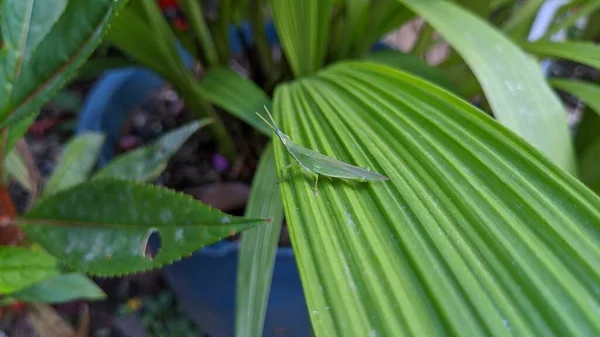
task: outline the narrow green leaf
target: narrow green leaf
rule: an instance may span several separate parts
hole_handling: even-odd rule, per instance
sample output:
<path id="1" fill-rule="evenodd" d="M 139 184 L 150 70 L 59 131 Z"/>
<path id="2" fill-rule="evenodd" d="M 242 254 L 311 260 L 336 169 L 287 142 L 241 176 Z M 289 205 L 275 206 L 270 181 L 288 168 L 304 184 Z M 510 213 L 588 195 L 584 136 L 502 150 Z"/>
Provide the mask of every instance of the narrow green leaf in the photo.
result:
<path id="1" fill-rule="evenodd" d="M 516 40 L 526 40 L 528 36 L 531 26 L 541 6 L 544 2 L 544 0 L 530 0 L 521 5 L 517 5 L 513 12 L 513 15 L 502 25 L 502 30 L 512 38 Z"/>
<path id="2" fill-rule="evenodd" d="M 358 45 L 356 55 L 362 55 L 368 52 L 372 45 L 383 38 L 388 33 L 402 25 L 415 17 L 415 14 L 396 0 L 378 0 L 372 2 L 371 14 L 369 24 L 366 29 L 363 41 L 357 41 Z"/>
<path id="3" fill-rule="evenodd" d="M 249 219 L 231 216 L 204 205 L 186 195 L 160 187 L 113 179 L 100 179 L 81 184 L 42 200 L 19 220 L 26 234 L 50 253 L 79 271 L 101 275 L 117 275 L 145 270 L 163 265 L 188 255 L 204 246 L 215 242 L 235 231 L 240 231 L 267 222 L 263 219 Z M 148 239 L 152 232 L 158 232 L 162 248 L 154 258 L 144 256 Z"/>
<path id="4" fill-rule="evenodd" d="M 85 275 L 78 273 L 71 273 L 67 274 L 62 274 L 35 284 L 12 294 L 6 299 L 1 301 L 6 304 L 7 302 L 18 301 L 33 303 L 64 303 L 76 300 L 100 300 L 105 298 L 106 294 L 91 280 Z"/>
<path id="5" fill-rule="evenodd" d="M 481 84 L 497 119 L 539 149 L 561 167 L 570 172 L 575 173 L 574 158 L 570 135 L 566 120 L 565 112 L 560 102 L 546 82 L 539 67 L 533 60 L 493 27 L 484 21 L 449 1 L 437 0 L 399 0 L 419 14 L 439 32 L 465 60 Z"/>
<path id="6" fill-rule="evenodd" d="M 32 186 L 29 177 L 29 173 L 23 157 L 21 153 L 17 149 L 13 149 L 6 157 L 4 161 L 4 167 L 8 175 L 13 178 L 18 182 L 20 186 L 24 188 L 28 191 L 32 191 Z"/>
<path id="7" fill-rule="evenodd" d="M 463 7 L 467 9 L 481 17 L 487 19 L 490 9 L 492 0 L 454 0 L 458 3 Z"/>
<path id="8" fill-rule="evenodd" d="M 25 64 L 42 40 L 48 33 L 63 12 L 67 4 L 67 0 L 8 0 L 2 3 L 0 18 L 2 16 L 2 35 L 0 39 L 3 43 L 0 56 L 0 96 L 3 100 L 0 104 L 0 112 L 8 102 L 8 100 Z"/>
<path id="9" fill-rule="evenodd" d="M 69 141 L 63 151 L 61 157 L 44 187 L 43 196 L 51 195 L 68 188 L 86 181 L 94 168 L 96 163 L 105 138 L 102 133 L 88 132 L 79 135 Z"/>
<path id="10" fill-rule="evenodd" d="M 587 107 L 584 111 L 580 122 L 577 128 L 575 136 L 575 147 L 577 155 L 581 158 L 581 153 L 583 153 L 596 139 L 600 137 L 598 130 L 600 130 L 600 114 Z"/>
<path id="11" fill-rule="evenodd" d="M 600 304 L 600 295 L 595 290 L 600 281 L 600 199 L 577 180 L 551 162 L 536 149 L 467 102 L 416 77 L 390 67 L 366 63 L 340 63 L 315 77 L 279 86 L 275 93 L 274 105 L 275 119 L 300 144 L 384 174 L 390 178 L 389 182 L 359 183 L 325 179 L 319 183 L 319 196 L 312 193 L 312 177 L 300 171 L 280 185 L 285 213 L 316 336 L 440 336 L 453 335 L 476 336 L 592 336 L 600 334 L 596 311 Z M 277 168 L 281 169 L 292 160 L 280 143 L 274 143 Z"/>
<path id="12" fill-rule="evenodd" d="M 302 1 L 270 0 L 274 21 L 281 44 L 295 77 L 301 77 L 313 74 L 323 65 L 327 50 L 332 8 L 332 0 L 308 0 Z"/>
<path id="13" fill-rule="evenodd" d="M 394 50 L 384 50 L 366 55 L 363 60 L 375 62 L 391 66 L 414 74 L 432 82 L 452 92 L 456 92 L 456 85 L 452 83 L 442 71 L 429 65 L 424 61 L 413 55 Z"/>
<path id="14" fill-rule="evenodd" d="M 207 100 L 246 122 L 266 135 L 271 135 L 271 130 L 254 113 L 263 111 L 264 107 L 271 108 L 271 101 L 264 91 L 251 81 L 243 77 L 237 73 L 227 68 L 213 68 L 206 73 L 200 83 L 196 88 Z"/>
<path id="15" fill-rule="evenodd" d="M 600 138 L 597 134 L 594 140 L 590 142 L 584 151 L 579 154 L 579 172 L 581 181 L 593 191 L 600 195 Z"/>
<path id="16" fill-rule="evenodd" d="M 169 132 L 164 134 L 150 145 L 145 146 L 122 155 L 113 160 L 107 165 L 102 168 L 95 174 L 94 179 L 110 177 L 143 182 L 155 179 L 163 172 L 167 165 L 168 161 L 193 134 L 202 127 L 211 122 L 210 118 L 199 121 L 194 121 Z"/>
<path id="17" fill-rule="evenodd" d="M 69 1 L 65 10 L 49 32 L 39 44 L 27 64 L 22 69 L 19 82 L 15 84 L 9 104 L 0 104 L 0 121 L 5 125 L 25 117 L 36 112 L 75 72 L 82 65 L 99 43 L 108 25 L 121 7 L 125 4 L 127 0 L 97 0 L 93 1 Z"/>
<path id="18" fill-rule="evenodd" d="M 252 187 L 251 193 L 245 213 L 245 217 L 268 217 L 274 220 L 269 226 L 260 226 L 248 230 L 242 233 L 240 247 L 237 277 L 236 306 L 236 336 L 263 336 L 263 327 L 275 259 L 283 217 L 283 210 L 278 184 L 273 151 L 270 144 L 261 157 Z"/>
<path id="19" fill-rule="evenodd" d="M 589 42 L 559 42 L 559 43 L 543 41 L 534 42 L 522 44 L 523 49 L 526 51 L 539 56 L 554 57 L 571 60 L 597 68 L 600 68 L 600 46 L 594 44 Z"/>
<path id="20" fill-rule="evenodd" d="M 14 292 L 27 287 L 37 282 L 56 276 L 59 272 L 56 260 L 51 256 L 41 251 L 28 249 L 23 247 L 0 246 L 0 294 L 5 294 Z"/>
<path id="21" fill-rule="evenodd" d="M 552 79 L 548 82 L 555 88 L 559 89 L 576 96 L 583 102 L 598 114 L 600 115 L 600 86 L 596 84 L 578 80 L 558 79 Z"/>
<path id="22" fill-rule="evenodd" d="M 151 26 L 146 22 L 141 14 L 133 8 L 128 7 L 123 9 L 120 13 L 118 18 L 114 21 L 110 29 L 107 34 L 107 40 L 123 51 L 132 56 L 135 60 L 168 78 L 169 71 L 169 67 L 166 61 L 167 57 L 157 38 L 153 35 Z"/>

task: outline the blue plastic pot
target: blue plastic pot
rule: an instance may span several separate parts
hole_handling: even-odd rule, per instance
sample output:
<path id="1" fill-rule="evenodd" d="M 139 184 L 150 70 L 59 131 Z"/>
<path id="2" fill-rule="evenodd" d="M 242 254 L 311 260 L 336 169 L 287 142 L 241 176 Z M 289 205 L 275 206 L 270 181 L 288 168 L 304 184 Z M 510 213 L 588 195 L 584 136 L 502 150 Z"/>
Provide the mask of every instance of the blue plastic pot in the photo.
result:
<path id="1" fill-rule="evenodd" d="M 236 279 L 239 244 L 223 241 L 202 249 L 191 256 L 164 268 L 163 272 L 182 305 L 199 327 L 212 337 L 229 337 L 234 335 Z M 106 142 L 101 152 L 100 165 L 106 165 L 115 155 L 115 149 L 122 132 L 123 126 L 130 112 L 143 103 L 151 93 L 164 85 L 164 80 L 153 72 L 143 68 L 127 68 L 108 71 L 98 80 L 86 98 L 77 124 L 76 133 L 87 131 L 98 131 L 106 133 Z M 292 249 L 288 248 L 280 248 L 277 252 L 263 336 L 271 337 L 303 337 L 311 335 L 311 328 L 304 296 Z M 240 53 L 242 49 L 238 32 L 232 26 L 230 44 L 232 54 Z M 267 28 L 270 43 L 277 43 L 277 37 L 271 24 Z M 246 40 L 251 43 L 250 39 L 249 25 L 244 25 L 241 30 Z M 181 54 L 187 64 L 191 66 L 192 58 L 180 47 Z"/>

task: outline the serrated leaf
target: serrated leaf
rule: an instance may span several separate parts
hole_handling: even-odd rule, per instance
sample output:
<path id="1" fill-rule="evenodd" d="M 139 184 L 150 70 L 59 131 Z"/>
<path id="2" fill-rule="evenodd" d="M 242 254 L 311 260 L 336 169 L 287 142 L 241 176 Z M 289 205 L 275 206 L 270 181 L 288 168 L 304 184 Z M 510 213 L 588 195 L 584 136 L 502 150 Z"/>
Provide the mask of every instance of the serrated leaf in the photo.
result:
<path id="1" fill-rule="evenodd" d="M 443 37 L 464 59 L 478 79 L 490 104 L 495 117 L 504 125 L 524 138 L 560 166 L 571 173 L 575 173 L 575 165 L 570 133 L 566 119 L 566 115 L 561 103 L 547 83 L 538 64 L 501 33 L 484 21 L 449 1 L 439 0 L 398 0 L 419 14 L 440 33 Z"/>
<path id="2" fill-rule="evenodd" d="M 540 56 L 554 57 L 571 60 L 597 68 L 600 68 L 600 46 L 594 44 L 589 42 L 560 42 L 560 43 L 545 41 L 537 41 L 539 42 L 524 43 L 522 46 L 524 50 L 533 54 Z"/>
<path id="3" fill-rule="evenodd" d="M 0 104 L 0 112 L 8 102 L 13 88 L 18 81 L 22 70 L 25 64 L 42 40 L 48 33 L 63 12 L 67 4 L 67 0 L 7 0 L 1 4 L 2 29 L 1 31 L 2 51 L 0 55 L 0 95 L 1 99 Z"/>
<path id="4" fill-rule="evenodd" d="M 262 156 L 253 181 L 251 192 L 245 214 L 248 217 L 268 217 L 274 219 L 269 226 L 261 226 L 250 229 L 242 233 L 238 263 L 236 301 L 236 336 L 263 336 L 263 328 L 276 254 L 283 217 L 283 211 L 281 197 L 277 183 L 277 175 L 272 147 L 270 144 L 265 150 Z"/>
<path id="5" fill-rule="evenodd" d="M 37 47 L 34 53 L 22 69 L 19 81 L 16 83 L 9 103 L 0 104 L 0 121 L 4 126 L 36 112 L 65 83 L 90 55 L 99 43 L 104 33 L 106 28 L 117 12 L 126 2 L 126 0 L 97 0 L 93 1 L 69 1 L 62 15 Z"/>
<path id="6" fill-rule="evenodd" d="M 33 250 L 22 247 L 0 246 L 0 294 L 7 294 L 27 287 L 33 284 L 55 276 L 59 273 L 57 262 L 55 258 L 41 251 Z"/>
<path id="7" fill-rule="evenodd" d="M 271 108 L 271 100 L 262 89 L 252 82 L 231 70 L 226 68 L 213 68 L 206 73 L 200 83 L 196 88 L 207 100 L 243 120 L 266 135 L 270 135 L 271 131 L 267 125 L 256 116 L 256 112 L 262 112 L 265 106 Z"/>
<path id="8" fill-rule="evenodd" d="M 167 165 L 168 161 L 191 136 L 202 127 L 211 122 L 210 118 L 199 121 L 194 121 L 169 132 L 164 134 L 150 145 L 139 148 L 118 157 L 99 170 L 94 176 L 94 179 L 110 177 L 136 181 L 148 181 L 156 178 L 163 172 Z"/>
<path id="9" fill-rule="evenodd" d="M 306 0 L 302 1 L 270 0 L 271 9 L 278 36 L 293 73 L 297 77 L 311 75 L 321 68 L 325 59 L 331 22 L 332 0 Z"/>
<path id="10" fill-rule="evenodd" d="M 31 303 L 64 303 L 76 300 L 97 300 L 104 299 L 106 295 L 93 281 L 83 274 L 77 273 L 70 273 L 68 274 L 62 274 L 35 284 L 31 286 L 13 293 L 7 298 L 0 301 L 5 304 L 15 301 L 19 301 Z"/>
<path id="11" fill-rule="evenodd" d="M 295 142 L 388 176 L 389 182 L 355 183 L 337 179 L 319 181 L 319 195 L 313 195 L 314 178 L 299 171 L 280 184 L 285 213 L 316 336 L 508 336 L 594 336 L 600 334 L 600 322 L 596 319 L 600 296 L 595 290 L 600 281 L 600 198 L 522 139 L 467 102 L 425 81 L 390 67 L 365 63 L 339 63 L 315 77 L 280 85 L 274 94 L 274 118 Z M 274 143 L 278 171 L 292 160 L 280 142 Z"/>
<path id="12" fill-rule="evenodd" d="M 102 133 L 91 132 L 87 132 L 79 135 L 69 141 L 65 147 L 59 161 L 52 172 L 43 190 L 42 196 L 52 195 L 60 191 L 86 181 L 94 168 L 101 150 L 105 138 Z"/>
<path id="13" fill-rule="evenodd" d="M 26 234 L 50 253 L 79 271 L 100 275 L 117 275 L 145 270 L 163 265 L 186 256 L 206 245 L 213 243 L 236 231 L 242 231 L 255 225 L 266 223 L 266 219 L 249 219 L 231 216 L 202 204 L 189 196 L 161 187 L 114 179 L 100 179 L 84 183 L 41 200 L 19 220 Z M 154 231 L 159 233 L 161 241 L 161 248 L 157 255 L 152 259 L 144 255 L 148 238 Z"/>

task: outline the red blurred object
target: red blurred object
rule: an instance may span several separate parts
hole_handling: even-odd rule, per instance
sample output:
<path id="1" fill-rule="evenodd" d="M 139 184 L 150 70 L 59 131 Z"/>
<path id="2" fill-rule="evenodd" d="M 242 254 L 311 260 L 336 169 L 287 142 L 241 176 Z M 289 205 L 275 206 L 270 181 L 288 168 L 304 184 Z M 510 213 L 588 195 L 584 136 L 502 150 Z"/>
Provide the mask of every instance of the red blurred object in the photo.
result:
<path id="1" fill-rule="evenodd" d="M 142 145 L 142 143 L 141 139 L 135 136 L 124 136 L 119 140 L 118 147 L 120 151 L 125 152 L 126 152 L 133 149 L 138 147 L 138 146 Z"/>
<path id="2" fill-rule="evenodd" d="M 183 31 L 188 30 L 188 24 L 184 17 L 183 13 L 179 4 L 179 0 L 158 0 L 159 6 L 166 17 L 176 29 Z"/>
<path id="3" fill-rule="evenodd" d="M 68 114 L 60 114 L 60 115 L 49 117 L 44 118 L 34 122 L 29 128 L 28 132 L 33 135 L 40 138 L 44 136 L 51 129 L 55 126 L 68 119 L 72 118 L 72 116 Z"/>

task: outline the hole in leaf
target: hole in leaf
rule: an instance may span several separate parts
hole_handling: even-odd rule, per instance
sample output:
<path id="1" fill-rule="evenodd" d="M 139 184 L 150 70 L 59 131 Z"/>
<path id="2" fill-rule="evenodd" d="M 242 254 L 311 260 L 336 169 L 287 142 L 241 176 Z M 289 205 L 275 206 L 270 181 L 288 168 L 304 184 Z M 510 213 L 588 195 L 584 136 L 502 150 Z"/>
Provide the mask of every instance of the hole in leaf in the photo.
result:
<path id="1" fill-rule="evenodd" d="M 149 259 L 154 260 L 162 247 L 162 241 L 160 235 L 158 231 L 153 229 L 148 238 L 143 249 L 144 256 Z"/>

